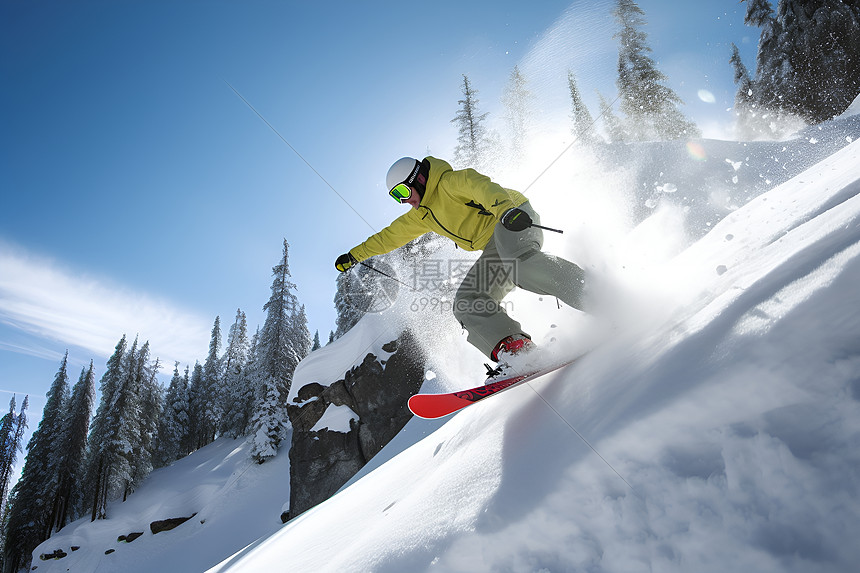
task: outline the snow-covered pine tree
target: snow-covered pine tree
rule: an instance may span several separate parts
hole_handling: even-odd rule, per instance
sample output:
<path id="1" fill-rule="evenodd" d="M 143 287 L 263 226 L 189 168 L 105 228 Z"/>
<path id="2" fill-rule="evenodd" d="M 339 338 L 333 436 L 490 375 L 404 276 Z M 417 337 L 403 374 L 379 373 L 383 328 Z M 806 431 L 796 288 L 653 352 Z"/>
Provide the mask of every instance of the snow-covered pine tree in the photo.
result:
<path id="1" fill-rule="evenodd" d="M 258 326 L 256 331 L 251 340 L 247 361 L 239 382 L 240 393 L 238 398 L 239 402 L 236 406 L 237 418 L 234 423 L 239 436 L 248 435 L 254 431 L 253 420 L 257 397 L 262 394 L 262 380 L 259 374 L 260 370 L 258 366 L 261 362 L 259 351 L 259 344 L 261 328 Z"/>
<path id="2" fill-rule="evenodd" d="M 817 124 L 843 112 L 860 92 L 860 1 L 847 2 L 842 0 L 779 0 L 776 19 L 780 29 L 777 45 L 778 52 L 783 55 L 780 70 L 782 76 L 780 93 L 782 108 L 805 119 L 808 123 Z"/>
<path id="3" fill-rule="evenodd" d="M 199 428 L 200 434 L 199 439 L 200 447 L 207 445 L 215 439 L 222 412 L 223 385 L 222 362 L 220 357 L 221 341 L 220 316 L 215 319 L 211 335 L 208 355 L 203 367 L 203 377 L 202 381 L 204 392 L 202 396 L 200 424 Z"/>
<path id="4" fill-rule="evenodd" d="M 747 25 L 758 27 L 763 27 L 768 24 L 773 22 L 774 14 L 772 7 L 769 0 L 740 0 L 747 3 L 747 8 L 744 21 Z"/>
<path id="5" fill-rule="evenodd" d="M 291 332 L 290 336 L 293 342 L 293 346 L 292 350 L 294 354 L 292 368 L 293 372 L 303 358 L 304 358 L 311 352 L 312 342 L 309 331 L 305 305 L 300 305 L 294 311 L 291 317 L 290 324 L 290 328 Z"/>
<path id="6" fill-rule="evenodd" d="M 0 569 L 2 569 L 3 556 L 5 555 L 5 539 L 7 510 L 7 495 L 12 473 L 19 448 L 12 443 L 15 431 L 16 420 L 18 416 L 15 411 L 16 405 L 16 395 L 12 395 L 9 412 L 0 419 Z"/>
<path id="7" fill-rule="evenodd" d="M 95 398 L 95 377 L 93 361 L 88 368 L 82 369 L 78 382 L 74 386 L 63 420 L 63 427 L 59 444 L 58 485 L 53 508 L 53 526 L 57 532 L 65 526 L 71 514 L 74 520 L 74 508 L 78 506 L 84 471 L 83 461 L 86 453 L 88 435 Z"/>
<path id="8" fill-rule="evenodd" d="M 336 279 L 336 290 L 334 300 L 336 315 L 336 330 L 333 334 L 334 339 L 340 338 L 356 324 L 364 314 L 364 310 L 369 306 L 370 300 L 364 301 L 361 296 L 363 291 L 359 291 L 363 266 L 346 273 L 340 273 Z"/>
<path id="9" fill-rule="evenodd" d="M 22 445 L 24 432 L 28 426 L 26 411 L 29 405 L 29 395 L 25 397 L 20 410 L 14 422 L 13 437 L 9 443 L 8 453 L 9 467 L 5 482 L 8 492 L 9 481 L 17 459 L 17 454 L 24 451 Z M 9 529 L 9 512 L 14 503 L 14 495 L 10 492 L 3 501 L 3 505 L 0 509 L 0 526 L 2 530 L 0 534 L 0 562 L 3 566 L 3 571 L 14 571 L 13 566 L 17 567 L 17 563 L 6 560 L 8 546 L 7 542 Z M 14 412 L 14 407 L 10 402 L 10 412 Z"/>
<path id="10" fill-rule="evenodd" d="M 191 369 L 187 365 L 182 377 L 182 383 L 184 391 L 184 395 L 180 395 L 185 401 L 185 410 L 186 416 L 183 422 L 182 429 L 180 433 L 181 438 L 179 442 L 179 458 L 183 457 L 193 451 L 194 431 L 193 433 L 194 423 L 193 419 Z"/>
<path id="11" fill-rule="evenodd" d="M 227 345 L 222 361 L 224 368 L 223 372 L 222 413 L 219 422 L 220 433 L 235 438 L 242 435 L 246 421 L 244 411 L 246 390 L 243 386 L 245 369 L 248 361 L 249 345 L 247 331 L 247 322 L 245 313 L 238 309 L 235 320 L 229 331 Z"/>
<path id="12" fill-rule="evenodd" d="M 808 123 L 815 124 L 839 114 L 847 108 L 860 91 L 860 3 L 837 0 L 779 0 L 775 14 L 770 2 L 766 0 L 747 0 L 746 24 L 761 28 L 756 63 L 756 77 L 754 83 L 754 97 L 763 117 L 769 114 L 768 135 L 779 136 L 785 134 L 780 120 L 798 116 Z M 797 125 L 789 124 L 786 129 L 794 129 Z"/>
<path id="13" fill-rule="evenodd" d="M 732 55 L 730 59 L 734 72 L 734 83 L 738 85 L 734 101 L 734 112 L 736 119 L 736 132 L 741 139 L 750 139 L 762 131 L 760 111 L 755 99 L 754 85 L 747 68 L 742 61 L 738 47 L 733 42 L 732 47 Z"/>
<path id="14" fill-rule="evenodd" d="M 274 278 L 269 301 L 262 308 L 267 313 L 258 343 L 258 361 L 256 371 L 260 381 L 261 392 L 258 398 L 252 425 L 254 429 L 254 443 L 251 454 L 254 459 L 261 463 L 268 458 L 276 455 L 280 444 L 286 434 L 288 422 L 286 403 L 295 367 L 308 351 L 310 342 L 305 321 L 304 334 L 300 336 L 301 326 L 296 324 L 304 314 L 299 308 L 298 301 L 293 291 L 297 287 L 291 280 L 288 260 L 289 244 L 284 239 L 282 260 L 273 269 Z"/>
<path id="15" fill-rule="evenodd" d="M 125 357 L 127 350 L 127 338 L 123 334 L 107 364 L 106 370 L 100 381 L 100 402 L 90 428 L 85 466 L 84 492 L 81 513 L 86 508 L 90 509 L 92 521 L 106 518 L 106 504 L 108 499 L 109 475 L 112 461 L 109 445 L 113 429 L 112 422 L 112 409 L 117 401 L 121 382 L 124 377 Z"/>
<path id="16" fill-rule="evenodd" d="M 583 100 L 577 85 L 575 76 L 571 70 L 568 70 L 568 85 L 570 94 L 572 111 L 571 118 L 573 125 L 572 130 L 572 134 L 577 138 L 577 142 L 584 145 L 588 145 L 594 142 L 597 136 L 594 127 L 594 120 Z"/>
<path id="17" fill-rule="evenodd" d="M 510 152 L 511 159 L 514 165 L 521 163 L 524 158 L 526 149 L 526 142 L 531 123 L 531 106 L 534 99 L 533 95 L 527 88 L 527 82 L 519 67 L 515 65 L 502 97 L 502 101 L 505 112 L 505 119 L 509 130 Z"/>
<path id="18" fill-rule="evenodd" d="M 156 467 L 166 466 L 187 454 L 187 451 L 182 451 L 182 445 L 188 443 L 188 383 L 187 376 L 183 377 L 179 370 L 178 360 L 175 364 L 174 372 L 167 390 L 159 423 L 157 444 Z"/>
<path id="19" fill-rule="evenodd" d="M 9 412 L 0 420 L 0 443 L 2 459 L 0 459 L 0 539 L 5 540 L 7 517 L 7 502 L 10 484 L 18 454 L 23 451 L 22 442 L 23 433 L 27 426 L 26 410 L 28 406 L 28 395 L 24 400 L 20 412 L 16 413 L 16 398 L 13 394 L 10 404 Z M 5 555 L 5 545 L 0 545 L 0 555 Z"/>
<path id="20" fill-rule="evenodd" d="M 13 395 L 10 404 L 10 411 L 0 419 L 0 555 L 4 555 L 4 546 L 3 542 L 5 529 L 5 509 L 7 492 L 13 468 L 12 455 L 13 451 L 11 443 L 14 431 L 14 425 L 16 416 L 15 411 L 15 396 Z M 16 459 L 18 451 L 14 451 Z M 2 563 L 2 558 L 0 558 L 0 563 Z"/>
<path id="21" fill-rule="evenodd" d="M 132 477 L 129 492 L 137 488 L 146 478 L 153 469 L 159 417 L 163 408 L 164 390 L 157 378 L 157 374 L 160 369 L 160 363 L 157 357 L 153 363 L 150 359 L 150 345 L 147 341 L 141 349 L 137 365 L 137 373 L 135 381 L 135 392 L 138 402 L 138 417 L 131 426 L 136 433 L 136 439 L 132 453 Z"/>
<path id="22" fill-rule="evenodd" d="M 754 98 L 758 105 L 766 134 L 772 136 L 782 136 L 781 121 L 786 114 L 786 110 L 783 104 L 784 95 L 788 90 L 786 84 L 793 72 L 787 59 L 787 55 L 782 51 L 784 31 L 782 23 L 776 18 L 770 3 L 766 0 L 749 0 L 745 20 L 746 24 L 761 28 L 756 61 L 756 75 L 754 83 Z"/>
<path id="23" fill-rule="evenodd" d="M 313 342 L 311 350 L 312 352 L 317 350 L 321 348 L 322 347 L 318 330 L 316 330 L 313 338 Z"/>
<path id="24" fill-rule="evenodd" d="M 201 428 L 205 410 L 206 397 L 205 394 L 205 387 L 203 381 L 203 367 L 199 362 L 195 362 L 195 365 L 191 372 L 191 376 L 189 382 L 189 438 L 188 451 L 192 452 L 204 446 L 200 438 L 202 434 Z"/>
<path id="25" fill-rule="evenodd" d="M 126 352 L 126 339 L 124 335 L 109 362 L 101 383 L 102 397 L 90 431 L 87 458 L 85 503 L 91 503 L 92 520 L 106 518 L 106 503 L 122 494 L 124 500 L 152 469 L 153 443 L 161 407 L 161 389 L 156 378 L 159 363 L 150 361 L 149 342 L 144 343 L 138 350 L 138 339 Z"/>
<path id="26" fill-rule="evenodd" d="M 428 255 L 436 249 L 423 249 L 435 235 L 428 233 L 413 240 L 394 252 L 377 256 L 371 265 L 364 264 L 354 267 L 347 273 L 342 273 L 337 277 L 334 301 L 336 312 L 336 330 L 331 341 L 345 335 L 366 313 L 377 313 L 390 308 L 398 296 L 402 285 L 408 283 L 409 278 L 397 279 L 399 269 L 409 269 L 410 253 L 420 251 Z M 412 281 L 417 280 L 413 272 Z"/>
<path id="27" fill-rule="evenodd" d="M 613 12 L 622 29 L 614 36 L 619 39 L 618 77 L 617 82 L 620 99 L 620 109 L 625 115 L 624 131 L 629 139 L 634 141 L 669 140 L 685 137 L 698 137 L 702 135 L 695 124 L 685 118 L 677 106 L 683 102 L 675 92 L 664 84 L 668 78 L 658 70 L 654 61 L 648 54 L 652 51 L 647 42 L 647 34 L 641 29 L 645 25 L 644 12 L 633 0 L 616 0 L 616 8 Z"/>
<path id="28" fill-rule="evenodd" d="M 138 391 L 140 364 L 143 357 L 138 349 L 139 340 L 136 338 L 124 359 L 123 375 L 118 388 L 115 401 L 109 415 L 109 436 L 107 443 L 108 479 L 105 503 L 121 493 L 124 501 L 132 490 L 135 477 L 135 452 L 139 447 L 140 437 L 137 432 L 141 406 Z"/>
<path id="29" fill-rule="evenodd" d="M 14 502 L 10 510 L 6 536 L 6 552 L 4 561 L 20 565 L 29 564 L 32 550 L 51 535 L 52 527 L 52 504 L 55 498 L 58 484 L 57 473 L 60 440 L 63 424 L 63 416 L 69 396 L 67 368 L 68 356 L 67 351 L 48 393 L 42 418 L 27 447 L 28 452 L 20 480 L 13 489 Z"/>
<path id="30" fill-rule="evenodd" d="M 11 475 L 11 465 L 12 453 L 11 442 L 13 435 L 16 416 L 15 410 L 16 406 L 16 398 L 14 394 L 10 402 L 9 412 L 0 419 L 0 513 L 2 513 L 2 502 L 5 502 L 9 479 Z"/>
<path id="31" fill-rule="evenodd" d="M 608 101 L 604 95 L 598 91 L 597 93 L 601 112 L 600 116 L 603 118 L 603 123 L 607 138 L 609 142 L 622 142 L 625 138 L 625 133 L 620 120 L 614 112 L 612 108 L 612 104 Z"/>
<path id="32" fill-rule="evenodd" d="M 462 99 L 458 100 L 459 108 L 452 122 L 457 126 L 458 132 L 457 145 L 454 151 L 454 158 L 455 168 L 470 168 L 480 169 L 484 167 L 487 161 L 488 147 L 487 139 L 488 135 L 484 123 L 489 113 L 479 113 L 478 108 L 479 101 L 477 97 L 478 91 L 473 88 L 467 75 L 463 74 Z"/>

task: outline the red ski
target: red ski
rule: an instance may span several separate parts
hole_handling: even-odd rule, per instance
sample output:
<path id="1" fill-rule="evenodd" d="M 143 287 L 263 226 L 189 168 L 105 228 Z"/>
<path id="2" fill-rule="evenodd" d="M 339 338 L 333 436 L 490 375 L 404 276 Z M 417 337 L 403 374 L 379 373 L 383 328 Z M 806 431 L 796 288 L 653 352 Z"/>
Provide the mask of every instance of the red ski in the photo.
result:
<path id="1" fill-rule="evenodd" d="M 408 405 L 413 414 L 424 419 L 436 419 L 452 414 L 474 403 L 566 366 L 576 361 L 579 357 L 523 374 L 517 375 L 491 382 L 485 385 L 466 390 L 440 394 L 416 394 L 409 399 Z"/>

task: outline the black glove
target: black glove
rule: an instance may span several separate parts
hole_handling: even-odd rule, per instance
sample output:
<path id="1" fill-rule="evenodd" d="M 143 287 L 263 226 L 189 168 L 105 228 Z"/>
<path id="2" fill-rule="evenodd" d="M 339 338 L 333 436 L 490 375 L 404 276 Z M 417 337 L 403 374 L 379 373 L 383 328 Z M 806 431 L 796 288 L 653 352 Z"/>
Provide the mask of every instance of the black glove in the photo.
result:
<path id="1" fill-rule="evenodd" d="M 341 255 L 336 259 L 335 264 L 336 269 L 341 272 L 345 272 L 354 266 L 358 262 L 350 253 L 346 253 Z"/>
<path id="2" fill-rule="evenodd" d="M 518 208 L 513 208 L 504 212 L 499 220 L 506 229 L 517 232 L 522 231 L 532 226 L 532 220 L 528 213 Z"/>

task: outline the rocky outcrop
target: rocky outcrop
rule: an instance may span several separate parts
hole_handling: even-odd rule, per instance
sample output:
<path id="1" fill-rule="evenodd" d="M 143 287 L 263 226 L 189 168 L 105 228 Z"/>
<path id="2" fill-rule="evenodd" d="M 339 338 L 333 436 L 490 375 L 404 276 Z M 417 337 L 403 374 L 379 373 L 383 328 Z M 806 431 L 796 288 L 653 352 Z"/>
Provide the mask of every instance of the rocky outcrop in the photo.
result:
<path id="1" fill-rule="evenodd" d="M 293 430 L 290 454 L 290 511 L 281 517 L 283 521 L 296 516 L 333 495 L 394 437 L 412 416 L 407 406 L 407 399 L 421 388 L 424 372 L 423 360 L 415 351 L 416 347 L 410 334 L 404 332 L 398 339 L 383 346 L 383 351 L 391 355 L 382 360 L 373 354 L 367 354 L 361 363 L 345 373 L 344 378 L 325 386 L 315 381 L 299 389 L 294 403 L 287 406 Z M 349 408 L 354 415 L 347 426 L 337 429 L 313 429 L 331 406 Z"/>
<path id="2" fill-rule="evenodd" d="M 66 557 L 68 554 L 61 549 L 56 549 L 53 553 L 45 554 L 40 554 L 39 558 L 43 561 L 55 559 L 57 560 Z"/>
<path id="3" fill-rule="evenodd" d="M 182 524 L 194 517 L 197 514 L 195 513 L 188 517 L 182 517 L 153 521 L 150 525 L 150 529 L 153 535 L 162 532 L 171 530 Z"/>
<path id="4" fill-rule="evenodd" d="M 184 523 L 194 517 L 196 513 L 188 517 L 182 517 L 153 521 L 150 525 L 150 529 L 153 534 L 171 530 Z M 52 553 L 39 554 L 40 559 L 44 561 L 49 560 L 58 560 L 64 558 L 69 554 L 62 549 L 57 549 Z M 131 543 L 140 537 L 144 535 L 144 532 L 132 532 L 128 534 L 117 536 L 117 543 Z M 104 552 L 105 555 L 110 555 L 116 551 L 113 547 Z M 76 551 L 80 549 L 80 546 L 71 546 L 71 551 Z"/>
<path id="5" fill-rule="evenodd" d="M 130 543 L 142 536 L 145 532 L 133 532 L 126 535 L 121 535 L 117 538 L 117 542 L 123 542 Z"/>

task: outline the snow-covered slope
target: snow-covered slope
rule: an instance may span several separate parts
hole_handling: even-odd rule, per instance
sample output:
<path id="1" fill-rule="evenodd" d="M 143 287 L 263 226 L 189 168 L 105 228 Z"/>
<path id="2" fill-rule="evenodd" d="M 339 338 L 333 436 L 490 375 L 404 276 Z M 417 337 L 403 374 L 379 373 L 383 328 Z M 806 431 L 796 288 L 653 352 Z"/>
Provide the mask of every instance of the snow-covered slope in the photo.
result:
<path id="1" fill-rule="evenodd" d="M 237 551 L 254 540 L 274 533 L 282 525 L 278 517 L 281 507 L 289 497 L 289 459 L 287 455 L 277 457 L 261 466 L 250 460 L 250 445 L 247 441 L 222 438 L 191 455 L 151 474 L 144 484 L 123 503 L 115 502 L 108 506 L 109 519 L 92 522 L 87 517 L 68 525 L 34 550 L 33 564 L 41 572 L 105 572 L 120 571 L 124 573 L 181 572 L 201 571 L 217 563 L 232 551 Z M 195 516 L 175 529 L 153 535 L 149 527 L 153 521 L 191 516 Z M 39 556 L 58 549 L 68 554 L 57 561 L 40 561 Z M 130 543 L 117 541 L 131 533 L 144 533 Z"/>
<path id="2" fill-rule="evenodd" d="M 334 497 L 211 571 L 519 571 L 855 571 L 860 555 L 855 539 L 860 527 L 860 288 L 860 143 L 855 143 L 725 218 L 708 235 L 665 265 L 660 274 L 678 304 L 642 337 L 622 334 L 575 366 L 461 412 L 435 432 Z"/>
<path id="3" fill-rule="evenodd" d="M 606 268 L 619 261 L 618 274 L 599 283 L 613 289 L 599 299 L 619 325 L 619 333 L 576 365 L 494 398 L 438 423 L 415 419 L 335 497 L 282 526 L 277 519 L 288 496 L 288 459 L 285 454 L 261 466 L 250 464 L 243 443 L 223 440 L 156 473 L 125 504 L 113 504 L 108 521 L 73 523 L 37 549 L 36 555 L 60 548 L 70 554 L 60 561 L 35 562 L 41 573 L 62 571 L 373 572 L 752 571 L 855 571 L 860 555 L 854 539 L 860 528 L 860 236 L 860 149 L 855 122 L 848 136 L 853 143 L 723 217 L 706 235 L 674 256 L 650 257 L 646 266 L 629 264 L 658 252 L 672 254 L 660 240 L 671 234 L 683 210 L 662 207 L 632 232 L 605 242 L 636 247 L 624 256 L 607 257 Z M 400 323 L 384 313 L 367 317 L 352 332 L 303 363 L 295 375 L 299 381 L 334 381 L 354 362 L 393 337 Z M 481 360 L 456 338 L 434 368 L 438 376 L 424 384 L 427 391 L 452 387 L 464 364 Z M 551 324 L 569 325 L 565 308 L 557 316 L 555 302 L 522 295 L 515 311 L 537 323 L 541 342 L 555 335 Z M 196 513 L 196 517 L 173 531 L 151 535 L 149 521 Z M 753 151 L 742 169 L 766 172 Z M 147 531 L 131 544 L 117 544 L 117 535 Z M 844 124 L 832 125 L 844 142 Z M 587 244 L 586 234 L 568 234 Z"/>

